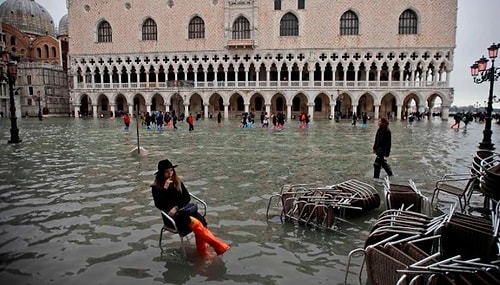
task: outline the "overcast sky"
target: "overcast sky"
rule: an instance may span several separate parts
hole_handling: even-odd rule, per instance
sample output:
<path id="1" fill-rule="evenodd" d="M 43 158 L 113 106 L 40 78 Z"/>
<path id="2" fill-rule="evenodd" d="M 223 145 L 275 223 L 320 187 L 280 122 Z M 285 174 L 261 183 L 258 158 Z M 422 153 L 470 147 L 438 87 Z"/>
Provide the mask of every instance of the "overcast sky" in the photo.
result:
<path id="1" fill-rule="evenodd" d="M 493 42 L 497 43 L 500 42 L 500 0 L 458 0 L 458 16 L 456 46 L 454 58 L 454 69 L 450 75 L 451 81 L 451 85 L 454 89 L 455 96 L 453 105 L 462 106 L 473 105 L 477 102 L 483 105 L 488 96 L 489 84 L 487 83 L 477 84 L 473 83 L 470 73 L 470 66 L 483 55 L 487 56 L 487 49 Z M 66 0 L 36 0 L 39 4 L 47 9 L 52 16 L 57 26 L 60 19 L 67 13 Z M 500 81 L 497 81 L 495 85 L 494 94 L 500 97 Z M 496 66 L 500 66 L 500 58 Z M 500 107 L 500 102 L 495 107 Z M 1 3 L 6 0 L 0 0 Z M 490 66 L 491 62 L 487 65 Z"/>

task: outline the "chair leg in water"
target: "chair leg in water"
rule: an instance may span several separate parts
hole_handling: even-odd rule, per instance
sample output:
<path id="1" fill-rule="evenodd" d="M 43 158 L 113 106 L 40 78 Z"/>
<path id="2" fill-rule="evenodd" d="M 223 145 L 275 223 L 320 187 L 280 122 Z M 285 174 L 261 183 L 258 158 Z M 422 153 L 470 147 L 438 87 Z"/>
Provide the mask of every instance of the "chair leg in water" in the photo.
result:
<path id="1" fill-rule="evenodd" d="M 197 246 L 197 250 L 199 242 L 201 248 L 201 241 L 211 246 L 215 251 L 219 255 L 223 255 L 226 251 L 230 249 L 230 246 L 218 239 L 211 233 L 209 229 L 204 227 L 200 221 L 192 217 L 191 216 L 191 220 L 190 229 L 194 232 Z M 203 252 L 199 253 L 202 254 Z"/>

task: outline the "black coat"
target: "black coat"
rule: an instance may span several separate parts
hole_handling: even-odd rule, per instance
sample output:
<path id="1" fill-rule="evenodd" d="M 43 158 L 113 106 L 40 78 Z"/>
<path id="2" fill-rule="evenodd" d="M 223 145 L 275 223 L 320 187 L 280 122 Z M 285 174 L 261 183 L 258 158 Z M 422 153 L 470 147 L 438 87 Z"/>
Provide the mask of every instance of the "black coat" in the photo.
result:
<path id="1" fill-rule="evenodd" d="M 373 146 L 373 150 L 378 157 L 387 157 L 390 155 L 391 147 L 391 132 L 389 128 L 385 127 L 379 127 L 379 129 L 378 129 L 375 137 L 375 141 Z"/>
<path id="2" fill-rule="evenodd" d="M 153 186 L 151 187 L 155 206 L 159 209 L 163 211 L 168 214 L 169 211 L 176 206 L 180 209 L 188 204 L 191 200 L 191 196 L 186 188 L 182 182 L 181 185 L 182 191 L 178 191 L 172 182 L 167 189 Z M 188 232 L 189 229 L 190 219 L 189 215 L 176 214 L 173 218 L 180 232 Z M 168 220 L 163 217 L 165 223 L 168 224 Z"/>

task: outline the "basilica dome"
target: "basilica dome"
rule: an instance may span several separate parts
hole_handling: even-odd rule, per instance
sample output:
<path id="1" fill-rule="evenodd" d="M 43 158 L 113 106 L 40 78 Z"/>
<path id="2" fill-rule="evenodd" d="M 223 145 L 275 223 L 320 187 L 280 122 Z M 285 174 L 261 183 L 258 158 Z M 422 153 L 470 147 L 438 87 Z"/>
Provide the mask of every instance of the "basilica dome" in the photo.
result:
<path id="1" fill-rule="evenodd" d="M 67 14 L 63 16 L 59 22 L 58 29 L 58 36 L 63 36 L 68 35 L 68 14 Z"/>
<path id="2" fill-rule="evenodd" d="M 55 28 L 52 16 L 49 13 L 46 9 L 33 0 L 7 0 L 0 5 L 0 18 L 2 22 L 10 25 L 27 34 L 40 35 L 46 35 L 55 36 Z"/>

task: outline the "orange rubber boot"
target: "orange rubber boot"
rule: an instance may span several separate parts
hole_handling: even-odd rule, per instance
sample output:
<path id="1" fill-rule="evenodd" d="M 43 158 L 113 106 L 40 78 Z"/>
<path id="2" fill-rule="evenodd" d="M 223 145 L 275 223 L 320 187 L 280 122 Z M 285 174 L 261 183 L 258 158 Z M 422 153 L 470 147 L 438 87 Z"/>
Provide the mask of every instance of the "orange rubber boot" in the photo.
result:
<path id="1" fill-rule="evenodd" d="M 213 248 L 217 255 L 223 255 L 226 251 L 230 249 L 230 246 L 218 239 L 211 233 L 209 229 L 205 228 L 200 221 L 192 217 L 191 216 L 191 220 L 190 229 L 194 232 L 196 241 L 200 240 L 200 245 L 202 241 L 209 244 Z"/>

